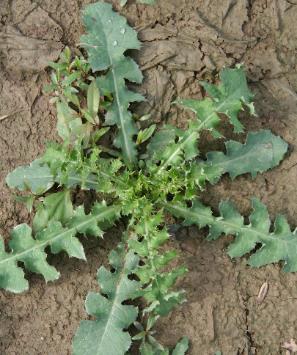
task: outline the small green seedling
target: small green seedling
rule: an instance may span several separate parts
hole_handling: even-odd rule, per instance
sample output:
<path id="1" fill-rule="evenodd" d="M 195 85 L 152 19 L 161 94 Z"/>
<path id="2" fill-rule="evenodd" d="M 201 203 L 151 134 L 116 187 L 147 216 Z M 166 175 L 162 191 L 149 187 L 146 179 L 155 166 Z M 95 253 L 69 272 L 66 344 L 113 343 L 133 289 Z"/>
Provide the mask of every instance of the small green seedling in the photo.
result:
<path id="1" fill-rule="evenodd" d="M 129 109 L 131 103 L 143 101 L 143 97 L 127 88 L 127 82 L 142 83 L 142 74 L 135 61 L 125 53 L 129 50 L 141 48 L 136 32 L 127 25 L 126 19 L 113 12 L 112 5 L 100 2 L 86 6 L 82 16 L 87 33 L 81 37 L 80 44 L 88 56 L 74 57 L 68 48 L 64 50 L 59 61 L 50 65 L 54 70 L 51 76 L 51 83 L 46 88 L 57 108 L 57 129 L 62 143 L 49 143 L 44 154 L 28 166 L 18 168 L 7 176 L 7 184 L 12 188 L 32 193 L 21 198 L 35 213 L 32 226 L 22 224 L 14 227 L 7 248 L 2 240 L 0 246 L 0 287 L 18 293 L 27 290 L 29 286 L 23 270 L 40 274 L 48 281 L 56 280 L 60 274 L 47 260 L 47 252 L 55 253 L 66 252 L 70 257 L 86 259 L 79 235 L 98 238 L 121 218 L 125 225 L 119 245 L 109 255 L 109 267 L 101 266 L 96 276 L 101 292 L 89 292 L 86 301 L 86 311 L 92 318 L 81 322 L 73 341 L 73 355 L 120 355 L 128 352 L 133 341 L 137 344 L 141 355 L 182 355 L 188 351 L 188 339 L 184 338 L 171 348 L 163 347 L 155 337 L 154 327 L 159 318 L 168 315 L 176 306 L 185 302 L 185 291 L 174 288 L 177 279 L 184 276 L 188 268 L 177 265 L 178 252 L 169 246 L 170 236 L 168 222 L 170 215 L 182 221 L 185 226 L 209 227 L 209 240 L 225 234 L 235 235 L 227 253 L 232 257 L 239 257 L 250 253 L 249 264 L 256 267 L 283 260 L 285 271 L 297 271 L 297 234 L 290 229 L 285 217 L 277 216 L 273 231 L 266 207 L 257 199 L 253 199 L 253 211 L 247 224 L 231 202 L 221 202 L 217 216 L 201 202 L 199 195 L 208 183 L 215 184 L 224 173 L 233 179 L 240 175 L 250 173 L 253 177 L 278 165 L 286 153 L 289 145 L 268 130 L 248 133 L 245 143 L 227 141 L 225 152 L 209 152 L 204 160 L 198 149 L 201 132 L 209 130 L 215 139 L 220 136 L 221 115 L 226 115 L 236 132 L 243 132 L 243 126 L 237 115 L 246 107 L 254 115 L 253 99 L 242 67 L 221 70 L 219 84 L 201 83 L 208 94 L 203 100 L 177 100 L 176 104 L 194 112 L 195 116 L 184 130 L 168 124 L 157 127 L 153 125 L 139 129 Z M 93 191 L 96 197 L 91 207 L 73 205 L 73 197 L 78 189 Z M 133 301 L 142 297 L 144 307 L 136 307 Z M 137 123 L 146 124 L 148 116 L 144 115 Z"/>

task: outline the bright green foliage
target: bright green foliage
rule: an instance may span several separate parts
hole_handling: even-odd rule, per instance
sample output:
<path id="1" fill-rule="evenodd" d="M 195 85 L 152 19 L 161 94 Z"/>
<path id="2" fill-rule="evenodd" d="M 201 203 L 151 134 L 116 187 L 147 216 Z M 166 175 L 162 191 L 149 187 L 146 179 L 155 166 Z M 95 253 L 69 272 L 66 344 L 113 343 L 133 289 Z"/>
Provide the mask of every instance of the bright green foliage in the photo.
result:
<path id="1" fill-rule="evenodd" d="M 94 79 L 90 75 L 90 65 L 85 58 L 76 56 L 73 60 L 69 47 L 65 47 L 64 51 L 60 55 L 59 61 L 56 63 L 50 61 L 49 66 L 55 70 L 51 75 L 51 83 L 43 88 L 45 92 L 52 93 L 54 97 L 51 100 L 51 102 L 70 102 L 77 107 L 81 107 L 81 104 L 78 93 L 87 91 L 89 84 L 85 81 Z"/>
<path id="2" fill-rule="evenodd" d="M 190 225 L 195 224 L 201 227 L 210 226 L 208 239 L 216 239 L 222 234 L 231 234 L 236 236 L 235 240 L 230 246 L 228 250 L 229 257 L 239 257 L 252 252 L 258 243 L 262 247 L 254 253 L 249 259 L 249 264 L 254 267 L 258 267 L 275 262 L 284 261 L 284 271 L 289 272 L 297 271 L 297 262 L 296 258 L 297 252 L 297 235 L 296 230 L 292 232 L 286 220 L 283 216 L 278 216 L 275 221 L 274 230 L 270 233 L 271 223 L 266 207 L 257 199 L 252 199 L 253 211 L 250 217 L 249 224 L 245 224 L 243 218 L 230 201 L 222 202 L 219 207 L 219 217 L 214 216 L 210 208 L 206 207 L 198 200 L 194 201 L 191 208 L 178 204 L 169 204 L 165 207 L 177 217 L 181 217 L 185 219 L 184 225 Z"/>
<path id="3" fill-rule="evenodd" d="M 110 182 L 110 177 L 120 169 L 121 164 L 114 160 L 100 159 L 100 155 L 102 152 L 99 147 L 96 146 L 88 151 L 90 153 L 87 157 L 84 152 L 83 146 L 77 144 L 71 149 L 66 145 L 51 144 L 48 147 L 42 159 L 49 167 L 54 176 L 54 180 L 60 185 L 63 185 L 69 188 L 79 186 L 87 190 L 92 189 L 102 191 L 112 189 Z"/>
<path id="4" fill-rule="evenodd" d="M 86 119 L 90 121 L 92 123 L 99 123 L 99 120 L 97 114 L 99 109 L 100 97 L 100 93 L 95 81 L 92 81 L 88 88 L 87 93 L 87 98 L 88 114 L 85 115 Z"/>
<path id="5" fill-rule="evenodd" d="M 125 247 L 121 244 L 116 250 L 112 251 L 109 257 L 110 266 L 114 268 L 114 273 L 102 266 L 98 271 L 97 278 L 102 293 L 89 293 L 86 300 L 86 309 L 89 315 L 96 317 L 96 320 L 90 320 L 82 321 L 74 338 L 73 345 L 73 355 L 99 355 L 103 354 L 116 355 L 124 355 L 131 345 L 131 337 L 125 330 L 135 321 L 138 314 L 138 310 L 135 306 L 129 305 L 123 305 L 123 302 L 134 298 L 139 288 L 139 283 L 128 278 L 135 270 L 138 267 L 139 259 L 134 253 L 130 252 L 126 253 Z"/>
<path id="6" fill-rule="evenodd" d="M 139 278 L 142 285 L 146 285 L 140 294 L 148 301 L 148 308 L 150 313 L 156 315 L 165 316 L 178 304 L 184 302 L 184 292 L 171 291 L 178 277 L 182 276 L 187 270 L 183 267 L 173 268 L 169 272 L 163 270 L 172 260 L 176 259 L 177 254 L 176 251 L 169 251 L 161 253 L 159 249 L 169 240 L 169 235 L 166 229 L 159 229 L 163 222 L 163 217 L 161 213 L 154 215 L 151 210 L 149 205 L 142 209 L 142 215 L 133 227 L 135 233 L 135 237 L 130 239 L 129 246 L 133 251 L 139 255 L 145 263 L 137 269 L 136 274 Z"/>
<path id="7" fill-rule="evenodd" d="M 40 159 L 36 159 L 28 166 L 22 166 L 15 169 L 14 171 L 7 175 L 6 181 L 7 185 L 11 188 L 16 188 L 21 191 L 30 190 L 34 194 L 38 195 L 43 193 L 50 189 L 54 184 L 54 180 L 49 168 L 45 165 L 42 165 Z"/>
<path id="8" fill-rule="evenodd" d="M 59 272 L 53 267 L 48 264 L 46 257 L 45 248 L 50 245 L 51 252 L 55 254 L 65 250 L 69 256 L 81 259 L 86 259 L 82 245 L 75 236 L 78 233 L 96 236 L 102 236 L 102 230 L 98 227 L 98 223 L 113 220 L 119 215 L 119 209 L 115 206 L 111 207 L 99 204 L 95 204 L 93 208 L 91 214 L 85 215 L 83 207 L 79 207 L 74 211 L 72 216 L 63 227 L 62 223 L 53 219 L 48 223 L 46 228 L 39 231 L 33 237 L 31 228 L 25 224 L 19 225 L 13 229 L 9 243 L 10 252 L 6 252 L 4 248 L 4 244 L 1 239 L 0 252 L 0 287 L 4 288 L 10 291 L 18 293 L 28 289 L 28 282 L 24 277 L 24 272 L 17 262 L 23 262 L 26 269 L 29 271 L 41 274 L 48 281 L 56 280 L 59 276 Z"/>
<path id="9" fill-rule="evenodd" d="M 107 74 L 100 76 L 97 80 L 97 84 L 104 93 L 112 93 L 114 99 L 105 117 L 105 125 L 117 125 L 118 129 L 118 133 L 114 143 L 116 147 L 121 149 L 125 160 L 129 164 L 136 161 L 136 152 L 135 143 L 132 137 L 138 132 L 132 118 L 132 114 L 128 110 L 130 103 L 131 102 L 144 100 L 142 96 L 127 89 L 125 80 L 137 83 L 142 83 L 142 75 L 136 63 L 130 58 L 123 54 L 129 49 L 139 49 L 140 45 L 135 31 L 127 25 L 126 19 L 113 12 L 111 4 L 97 3 L 88 6 L 85 10 L 83 16 L 83 20 L 88 33 L 81 38 L 81 45 L 87 50 L 89 57 L 89 61 L 93 72 L 108 70 Z"/>
<path id="10" fill-rule="evenodd" d="M 218 86 L 205 82 L 200 83 L 211 97 L 200 101 L 196 100 L 179 100 L 178 103 L 194 112 L 201 126 L 211 131 L 215 137 L 220 135 L 216 129 L 220 121 L 218 113 L 222 113 L 229 117 L 230 121 L 234 127 L 234 131 L 238 133 L 243 131 L 243 127 L 238 118 L 238 112 L 243 109 L 243 105 L 247 105 L 250 109 L 251 114 L 254 114 L 254 108 L 252 103 L 253 95 L 248 88 L 245 74 L 242 67 L 239 66 L 234 69 L 227 68 L 222 70 L 220 74 L 221 84 Z"/>
<path id="11" fill-rule="evenodd" d="M 187 130 L 181 130 L 169 125 L 165 125 L 152 139 L 148 147 L 148 152 L 150 155 L 150 161 L 155 162 L 162 162 L 158 170 L 158 175 L 163 170 L 173 165 L 177 165 L 183 161 L 191 160 L 198 156 L 199 152 L 197 146 L 199 135 L 199 124 L 196 122 L 190 122 Z"/>
<path id="12" fill-rule="evenodd" d="M 249 172 L 254 178 L 259 171 L 261 173 L 270 169 L 278 165 L 283 158 L 288 148 L 288 144 L 279 137 L 274 135 L 268 130 L 263 130 L 258 132 L 248 133 L 245 144 L 242 144 L 236 141 L 229 141 L 225 143 L 226 149 L 226 155 L 222 152 L 211 152 L 207 153 L 207 159 L 206 163 L 198 164 L 195 166 L 193 171 L 199 174 L 202 168 L 205 172 L 209 181 L 213 183 L 217 182 L 221 175 L 225 173 L 228 173 L 232 179 Z"/>
<path id="13" fill-rule="evenodd" d="M 156 125 L 154 124 L 149 127 L 143 130 L 139 131 L 136 142 L 138 145 L 143 143 L 145 142 L 152 136 L 156 129 Z"/>
<path id="14" fill-rule="evenodd" d="M 173 165 L 179 164 L 183 161 L 191 160 L 198 156 L 199 152 L 197 146 L 201 130 L 210 130 L 214 137 L 220 137 L 217 127 L 220 121 L 218 113 L 223 113 L 229 117 L 237 132 L 241 132 L 243 128 L 237 117 L 239 111 L 243 109 L 244 104 L 249 106 L 254 114 L 253 105 L 251 101 L 253 96 L 248 88 L 244 71 L 240 66 L 234 69 L 224 69 L 221 73 L 221 83 L 217 86 L 205 83 L 203 84 L 206 90 L 212 97 L 201 100 L 179 100 L 176 102 L 184 107 L 190 109 L 196 113 L 197 119 L 189 122 L 187 130 L 181 130 L 171 126 L 166 125 L 153 137 L 148 147 L 148 151 L 151 160 L 161 162 L 160 166 L 157 171 L 157 175 L 163 170 Z M 153 149 L 157 147 L 157 151 Z"/>
<path id="15" fill-rule="evenodd" d="M 209 96 L 202 100 L 182 100 L 177 102 L 197 113 L 195 117 L 184 130 L 167 124 L 158 130 L 155 125 L 142 126 L 149 116 L 145 115 L 135 124 L 129 111 L 130 102 L 142 100 L 142 96 L 126 89 L 126 81 L 141 83 L 142 75 L 136 63 L 125 55 L 126 50 L 140 48 L 136 32 L 127 25 L 126 19 L 113 12 L 111 5 L 100 2 L 87 6 L 82 15 L 87 32 L 81 39 L 81 44 L 86 50 L 89 59 L 79 56 L 73 58 L 69 48 L 65 48 L 58 62 L 50 64 L 54 71 L 47 89 L 56 105 L 58 120 L 57 129 L 63 143 L 49 143 L 43 155 L 29 166 L 19 168 L 7 176 L 8 185 L 21 191 L 31 190 L 34 196 L 26 195 L 17 198 L 36 212 L 33 222 L 33 230 L 26 224 L 18 225 L 12 232 L 7 248 L 0 241 L 0 286 L 16 293 L 29 288 L 23 269 L 43 275 L 46 280 L 55 280 L 59 275 L 58 271 L 47 263 L 45 250 L 57 253 L 64 251 L 70 256 L 85 259 L 83 247 L 76 235 L 80 234 L 100 237 L 121 215 L 126 228 L 119 247 L 110 254 L 111 270 L 101 267 L 98 272 L 99 293 L 89 293 L 86 303 L 87 313 L 94 318 L 82 322 L 75 337 L 73 347 L 75 355 L 96 354 L 120 355 L 128 352 L 132 340 L 139 343 L 140 355 L 184 355 L 188 348 L 188 341 L 185 337 L 172 349 L 164 348 L 156 338 L 154 328 L 159 318 L 170 313 L 172 309 L 185 301 L 184 291 L 175 289 L 176 280 L 186 274 L 186 267 L 177 265 L 178 252 L 169 246 L 169 214 L 184 219 L 184 225 L 193 224 L 210 229 L 209 239 L 216 239 L 222 234 L 233 234 L 235 238 L 228 251 L 231 257 L 253 253 L 249 260 L 251 266 L 259 266 L 272 262 L 285 261 L 285 271 L 296 271 L 297 234 L 291 231 L 284 217 L 277 217 L 273 232 L 266 208 L 257 200 L 252 201 L 254 209 L 248 225 L 230 202 L 221 202 L 218 217 L 199 201 L 199 194 L 209 182 L 215 184 L 224 173 L 233 178 L 249 172 L 253 177 L 278 165 L 287 151 L 287 143 L 267 130 L 248 134 L 244 144 L 234 141 L 226 142 L 226 152 L 209 152 L 204 161 L 199 151 L 199 140 L 203 130 L 210 130 L 215 137 L 219 136 L 220 113 L 228 116 L 237 133 L 244 130 L 237 116 L 246 105 L 254 115 L 252 99 L 242 67 L 222 70 L 219 85 L 202 83 Z M 88 208 L 76 205 L 76 192 L 87 189 L 94 200 Z M 127 303 L 139 297 L 143 299 L 141 311 Z M 131 338 L 128 328 L 133 324 L 138 332 Z M 108 144 L 115 135 L 114 149 Z M 253 252 L 258 244 L 261 248 Z"/>
<path id="16" fill-rule="evenodd" d="M 78 140 L 84 140 L 85 146 L 88 142 L 94 127 L 99 121 L 98 115 L 100 97 L 98 88 L 97 88 L 90 71 L 90 64 L 82 57 L 77 56 L 72 60 L 70 48 L 66 47 L 64 51 L 62 52 L 58 63 L 50 63 L 50 66 L 56 71 L 51 74 L 51 83 L 45 87 L 45 92 L 51 93 L 53 96 L 49 102 L 56 103 L 57 113 L 57 130 L 60 137 L 68 143 L 73 143 Z M 87 95 L 86 102 L 82 103 L 79 99 L 81 95 Z"/>

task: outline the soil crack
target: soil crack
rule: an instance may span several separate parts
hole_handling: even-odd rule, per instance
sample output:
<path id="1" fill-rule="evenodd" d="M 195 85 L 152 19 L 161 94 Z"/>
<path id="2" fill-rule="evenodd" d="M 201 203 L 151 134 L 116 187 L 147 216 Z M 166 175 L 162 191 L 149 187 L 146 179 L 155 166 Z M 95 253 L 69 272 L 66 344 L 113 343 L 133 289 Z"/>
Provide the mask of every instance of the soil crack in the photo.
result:
<path id="1" fill-rule="evenodd" d="M 249 296 L 245 297 L 240 294 L 239 295 L 241 301 L 243 309 L 244 317 L 244 327 L 245 335 L 244 333 L 245 339 L 245 344 L 244 349 L 239 349 L 237 353 L 237 355 L 256 355 L 256 344 L 254 338 L 253 340 L 253 336 L 249 323 L 249 317 L 250 311 L 248 307 Z"/>

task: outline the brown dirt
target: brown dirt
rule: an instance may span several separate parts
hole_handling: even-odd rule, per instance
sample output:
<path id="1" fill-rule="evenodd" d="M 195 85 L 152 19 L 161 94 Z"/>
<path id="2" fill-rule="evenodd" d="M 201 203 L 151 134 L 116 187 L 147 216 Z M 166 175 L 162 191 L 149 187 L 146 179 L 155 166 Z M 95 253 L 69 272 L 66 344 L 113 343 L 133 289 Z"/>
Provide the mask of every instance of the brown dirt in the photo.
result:
<path id="1" fill-rule="evenodd" d="M 177 97 L 200 97 L 198 79 L 213 78 L 220 68 L 241 62 L 245 64 L 252 87 L 256 94 L 256 106 L 259 116 L 255 119 L 243 117 L 248 129 L 270 128 L 290 143 L 290 153 L 281 166 L 253 180 L 248 177 L 242 177 L 234 181 L 224 178 L 220 184 L 207 190 L 203 198 L 216 209 L 219 199 L 229 198 L 235 201 L 243 213 L 249 213 L 251 196 L 258 196 L 267 204 L 273 218 L 278 213 L 285 213 L 293 226 L 297 224 L 297 94 L 296 52 L 297 48 L 297 3 L 292 0 L 159 0 L 157 5 L 151 8 L 132 2 L 122 11 L 139 31 L 143 46 L 142 51 L 135 54 L 145 74 L 145 81 L 140 90 L 148 96 L 148 102 L 136 108 L 151 112 L 156 122 L 164 120 L 183 125 L 188 116 L 169 104 Z M 256 270 L 246 267 L 244 259 L 232 261 L 226 256 L 227 237 L 213 244 L 205 241 L 203 232 L 191 227 L 182 231 L 175 243 L 181 251 L 183 260 L 191 272 L 180 282 L 187 292 L 188 302 L 159 324 L 158 335 L 166 344 L 172 344 L 184 334 L 191 338 L 191 355 L 208 355 L 220 350 L 224 355 L 241 354 L 275 355 L 285 353 L 281 348 L 281 343 L 297 337 L 297 274 L 284 274 L 278 264 Z M 44 69 L 47 61 L 56 59 L 60 51 L 66 44 L 74 48 L 81 33 L 80 10 L 89 1 L 79 0 L 0 0 L 0 115 L 13 114 L 0 122 L 0 212 L 0 231 L 6 238 L 12 226 L 29 219 L 27 212 L 14 201 L 4 182 L 5 175 L 18 165 L 28 163 L 43 151 L 45 142 L 54 138 L 55 114 L 46 97 L 41 94 L 41 88 L 48 78 Z M 52 263 L 61 269 L 60 281 L 46 285 L 38 276 L 30 276 L 31 290 L 23 295 L 14 295 L 0 291 L 0 355 L 70 354 L 71 339 L 80 319 L 84 317 L 83 300 L 88 290 L 95 287 L 94 272 L 105 259 L 105 254 L 114 244 L 117 233 L 113 230 L 104 243 L 86 242 L 88 262 L 84 263 L 61 256 L 52 258 Z M 269 284 L 269 291 L 263 303 L 257 304 L 256 299 L 259 289 L 266 280 Z M 209 143 L 206 138 L 205 146 L 215 148 L 222 147 L 221 142 Z M 229 129 L 225 136 L 232 137 Z"/>

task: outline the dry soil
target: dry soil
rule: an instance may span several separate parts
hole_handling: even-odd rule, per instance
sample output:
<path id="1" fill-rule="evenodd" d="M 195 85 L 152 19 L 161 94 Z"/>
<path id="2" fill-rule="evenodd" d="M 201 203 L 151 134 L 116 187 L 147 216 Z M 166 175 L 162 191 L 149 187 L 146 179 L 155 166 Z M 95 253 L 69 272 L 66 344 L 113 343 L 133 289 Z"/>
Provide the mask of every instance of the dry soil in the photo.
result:
<path id="1" fill-rule="evenodd" d="M 135 109 L 144 112 L 150 112 L 156 122 L 167 121 L 183 126 L 189 116 L 170 104 L 177 97 L 201 97 L 198 79 L 214 79 L 222 67 L 244 62 L 251 87 L 256 94 L 257 118 L 242 117 L 249 131 L 267 127 L 290 143 L 290 153 L 279 167 L 252 180 L 248 175 L 233 181 L 225 177 L 218 186 L 206 189 L 203 198 L 216 210 L 220 199 L 229 198 L 235 202 L 242 213 L 248 214 L 250 210 L 250 197 L 257 196 L 266 203 L 273 219 L 277 213 L 285 213 L 293 227 L 297 225 L 297 55 L 297 0 L 160 0 L 152 7 L 136 4 L 133 0 L 121 11 L 138 31 L 143 44 L 141 52 L 133 53 L 145 75 L 144 83 L 139 89 L 149 100 Z M 274 265 L 255 270 L 248 267 L 245 259 L 231 261 L 226 254 L 227 238 L 211 243 L 204 241 L 205 233 L 193 228 L 181 230 L 173 242 L 181 251 L 183 261 L 189 267 L 189 274 L 180 282 L 187 292 L 188 302 L 158 324 L 158 337 L 166 344 L 171 345 L 184 334 L 191 338 L 191 355 L 213 355 L 217 350 L 226 355 L 246 354 L 269 355 L 285 354 L 280 345 L 292 338 L 297 341 L 297 274 L 286 274 L 281 271 L 281 265 Z M 30 216 L 13 198 L 4 181 L 6 174 L 17 166 L 27 163 L 43 152 L 46 141 L 55 139 L 55 111 L 48 103 L 48 97 L 42 94 L 42 87 L 49 79 L 45 69 L 47 61 L 56 60 L 63 46 L 75 47 L 83 30 L 80 20 L 80 11 L 89 1 L 79 0 L 0 0 L 0 117 L 9 114 L 0 124 L 0 232 L 6 239 L 13 225 L 30 220 Z M 31 287 L 24 295 L 14 295 L 0 291 L 0 355 L 70 355 L 72 337 L 80 319 L 85 318 L 83 300 L 90 289 L 96 289 L 95 272 L 118 237 L 116 229 L 107 235 L 103 243 L 85 242 L 89 262 L 78 262 L 62 255 L 52 258 L 51 262 L 60 270 L 62 275 L 59 281 L 47 285 L 39 276 L 29 276 Z M 258 305 L 256 298 L 260 288 L 266 280 L 269 284 L 269 291 L 264 301 Z M 209 142 L 206 137 L 200 149 L 222 148 L 222 142 Z M 226 137 L 235 137 L 229 128 L 225 130 Z M 115 8 L 120 10 L 117 1 L 113 1 Z"/>

